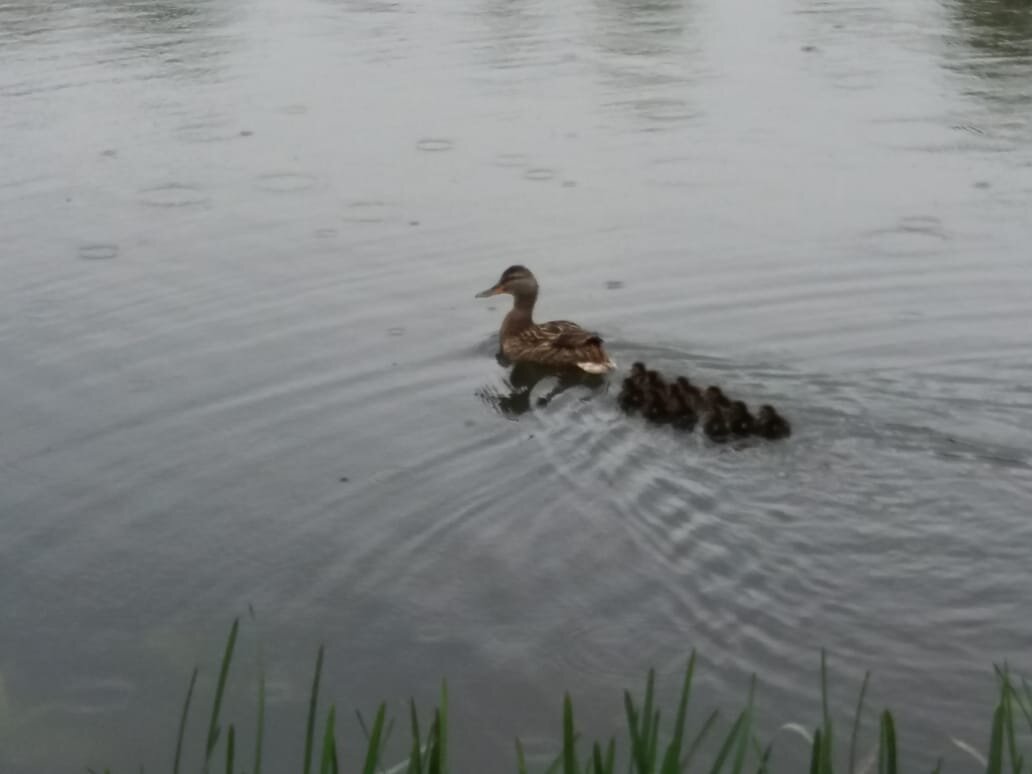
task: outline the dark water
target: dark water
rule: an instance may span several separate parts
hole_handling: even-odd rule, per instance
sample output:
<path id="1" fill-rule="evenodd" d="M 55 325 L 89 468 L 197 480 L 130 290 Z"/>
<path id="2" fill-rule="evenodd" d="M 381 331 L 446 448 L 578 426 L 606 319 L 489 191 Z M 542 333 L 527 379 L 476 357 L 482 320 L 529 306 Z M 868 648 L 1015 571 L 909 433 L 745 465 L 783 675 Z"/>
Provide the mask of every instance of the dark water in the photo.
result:
<path id="1" fill-rule="evenodd" d="M 870 705 L 896 707 L 907 760 L 924 765 L 943 753 L 954 772 L 976 767 L 949 739 L 987 746 L 994 659 L 1029 668 L 1032 514 L 1032 364 L 1032 9 L 1014 0 L 817 0 L 331 1 L 6 1 L 0 10 L 0 768 L 8 774 L 167 766 L 189 667 L 202 660 L 204 697 L 229 619 L 254 605 L 270 674 L 271 766 L 299 761 L 304 705 L 316 645 L 328 643 L 326 687 L 346 718 L 382 699 L 431 701 L 444 675 L 452 692 L 455 760 L 462 771 L 503 771 L 518 733 L 536 755 L 553 750 L 562 689 L 572 691 L 590 733 L 611 732 L 621 720 L 620 689 L 637 684 L 649 664 L 674 677 L 692 646 L 700 650 L 699 707 L 738 707 L 755 670 L 765 736 L 783 722 L 816 723 L 819 647 L 831 654 L 834 710 L 846 716 L 865 668 L 874 669 Z M 544 285 L 540 315 L 573 319 L 601 331 L 622 366 L 637 358 L 784 408 L 797 433 L 785 444 L 723 448 L 625 420 L 608 391 L 573 390 L 514 419 L 496 411 L 507 377 L 491 356 L 503 307 L 471 298 L 512 262 L 529 264 Z M 256 629 L 248 625 L 235 701 L 249 724 Z M 787 770 L 807 755 L 803 740 L 783 731 L 777 755 Z"/>

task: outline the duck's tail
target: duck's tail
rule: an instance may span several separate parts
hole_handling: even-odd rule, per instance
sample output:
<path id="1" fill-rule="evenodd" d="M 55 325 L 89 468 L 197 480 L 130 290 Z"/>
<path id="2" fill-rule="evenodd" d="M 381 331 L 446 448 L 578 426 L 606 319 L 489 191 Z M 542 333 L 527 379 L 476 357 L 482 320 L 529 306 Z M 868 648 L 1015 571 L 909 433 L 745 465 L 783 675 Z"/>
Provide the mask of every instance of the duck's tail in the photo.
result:
<path id="1" fill-rule="evenodd" d="M 604 374 L 616 369 L 616 362 L 609 356 L 605 362 L 578 362 L 576 366 L 587 373 L 596 374 Z"/>

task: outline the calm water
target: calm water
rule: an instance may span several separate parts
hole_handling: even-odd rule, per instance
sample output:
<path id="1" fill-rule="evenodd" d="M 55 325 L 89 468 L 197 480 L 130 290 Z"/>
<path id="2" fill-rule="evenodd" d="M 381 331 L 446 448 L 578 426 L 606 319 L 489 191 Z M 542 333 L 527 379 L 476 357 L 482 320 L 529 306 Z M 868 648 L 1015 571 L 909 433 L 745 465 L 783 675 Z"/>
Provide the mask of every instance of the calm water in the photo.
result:
<path id="1" fill-rule="evenodd" d="M 621 720 L 620 692 L 652 665 L 674 677 L 692 646 L 700 650 L 699 709 L 738 707 L 755 670 L 766 736 L 782 721 L 817 722 L 819 647 L 831 653 L 835 712 L 849 711 L 865 668 L 874 669 L 870 706 L 895 706 L 908 761 L 924 764 L 943 753 L 954 772 L 976 768 L 949 738 L 987 746 L 994 659 L 1031 669 L 1032 363 L 1032 9 L 1006 0 L 571 0 L 207 0 L 6 0 L 0 11 L 0 768 L 7 774 L 166 766 L 190 666 L 205 665 L 204 698 L 229 620 L 254 605 L 270 677 L 271 766 L 300 761 L 304 700 L 318 642 L 328 643 L 326 691 L 346 718 L 381 699 L 430 701 L 445 675 L 454 701 L 455 760 L 463 772 L 503 770 L 517 733 L 541 756 L 553 749 L 563 688 L 573 692 L 589 733 L 611 732 Z M 638 358 L 783 408 L 797 429 L 789 443 L 730 448 L 643 426 L 618 414 L 613 391 L 566 391 L 547 408 L 506 416 L 507 375 L 492 358 L 504 305 L 472 299 L 514 262 L 529 264 L 543 282 L 540 316 L 570 318 L 601 331 L 622 366 Z M 256 630 L 248 624 L 234 701 L 250 724 Z M 786 771 L 807 755 L 803 740 L 785 733 L 776 755 Z"/>

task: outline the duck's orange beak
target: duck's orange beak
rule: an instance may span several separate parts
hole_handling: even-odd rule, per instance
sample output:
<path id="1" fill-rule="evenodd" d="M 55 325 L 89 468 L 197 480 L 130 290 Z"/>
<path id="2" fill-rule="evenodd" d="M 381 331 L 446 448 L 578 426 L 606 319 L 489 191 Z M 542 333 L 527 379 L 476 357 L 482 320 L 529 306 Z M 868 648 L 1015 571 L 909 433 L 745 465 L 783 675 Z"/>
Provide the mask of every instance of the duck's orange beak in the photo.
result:
<path id="1" fill-rule="evenodd" d="M 479 293 L 474 297 L 478 298 L 482 298 L 500 294 L 505 292 L 504 286 L 498 284 Z"/>

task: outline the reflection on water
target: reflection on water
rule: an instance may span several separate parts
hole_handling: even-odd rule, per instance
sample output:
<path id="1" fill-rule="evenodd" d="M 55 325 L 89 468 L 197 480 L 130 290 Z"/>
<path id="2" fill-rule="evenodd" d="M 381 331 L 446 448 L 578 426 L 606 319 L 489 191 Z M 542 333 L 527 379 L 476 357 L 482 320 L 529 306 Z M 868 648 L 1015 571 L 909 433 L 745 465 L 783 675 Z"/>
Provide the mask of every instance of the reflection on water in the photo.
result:
<path id="1" fill-rule="evenodd" d="M 1026 112 L 1032 100 L 1032 6 L 1021 0 L 950 0 L 947 5 L 953 28 L 952 43 L 943 57 L 947 68 L 974 76 L 983 81 L 965 84 L 965 91 L 984 99 L 993 109 L 1011 111 L 1014 118 L 1028 129 L 1032 127 Z"/>
<path id="2" fill-rule="evenodd" d="M 505 418 L 514 419 L 534 408 L 546 408 L 553 399 L 572 388 L 584 387 L 597 392 L 607 384 L 606 378 L 596 375 L 588 374 L 578 369 L 554 369 L 527 363 L 517 363 L 509 370 L 505 383 L 506 391 L 500 391 L 492 386 L 479 387 L 475 394 Z M 535 396 L 534 391 L 538 384 L 547 380 L 551 388 L 543 394 Z M 500 353 L 497 361 L 504 367 L 511 365 Z"/>

